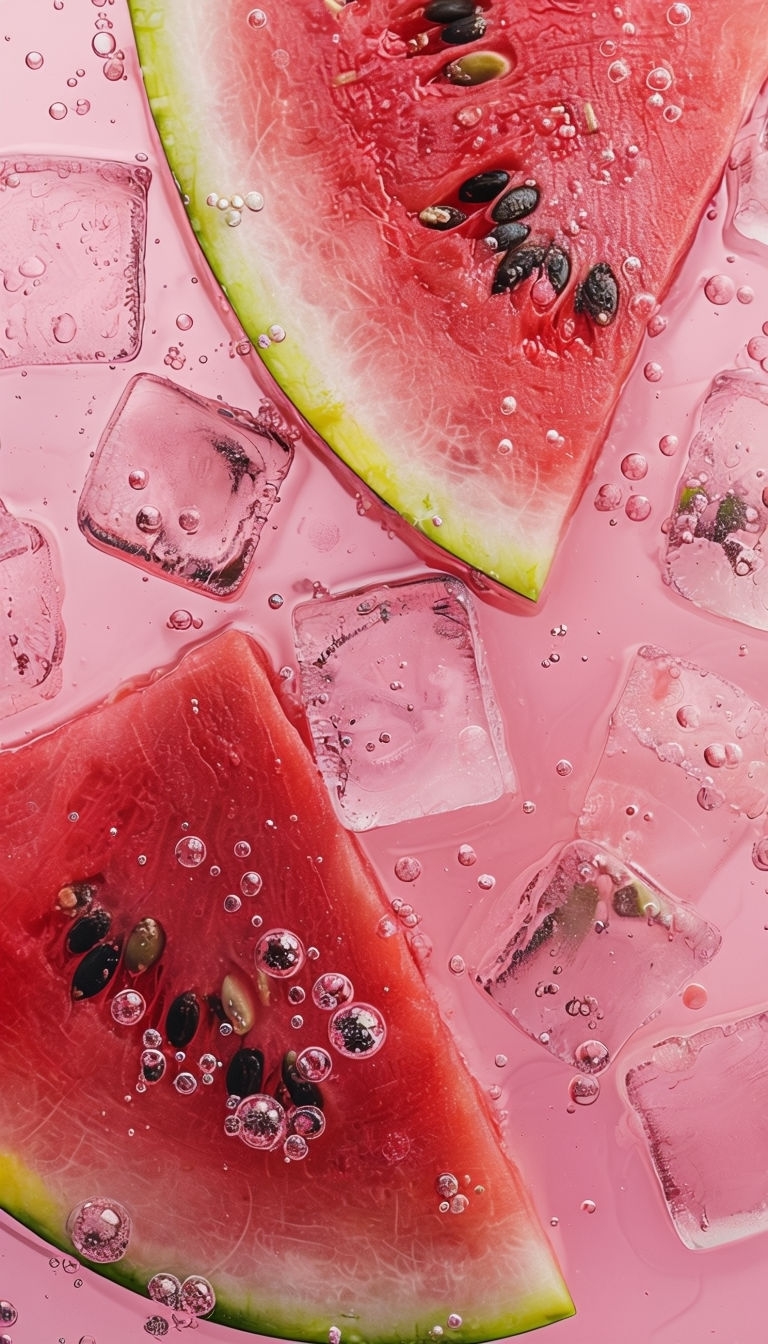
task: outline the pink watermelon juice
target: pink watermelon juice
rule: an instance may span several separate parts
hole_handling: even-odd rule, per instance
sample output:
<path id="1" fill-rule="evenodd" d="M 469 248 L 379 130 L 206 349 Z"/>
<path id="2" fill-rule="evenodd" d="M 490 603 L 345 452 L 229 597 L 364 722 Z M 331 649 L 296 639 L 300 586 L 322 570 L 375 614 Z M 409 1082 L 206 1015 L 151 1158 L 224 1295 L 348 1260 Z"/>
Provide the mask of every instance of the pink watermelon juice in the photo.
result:
<path id="1" fill-rule="evenodd" d="M 730 207 L 720 189 L 627 384 L 609 435 L 537 607 L 489 592 L 464 569 L 518 787 L 495 801 L 365 831 L 359 844 L 389 899 L 408 902 L 421 920 L 411 928 L 414 950 L 528 1187 L 576 1304 L 577 1315 L 549 1327 L 553 1339 L 675 1344 L 705 1335 L 724 1341 L 761 1339 L 763 1241 L 757 1236 L 700 1256 L 681 1245 L 668 1215 L 639 1130 L 618 1086 L 630 1062 L 664 1037 L 698 1030 L 712 1018 L 746 1015 L 765 1002 L 766 881 L 752 854 L 762 834 L 759 814 L 734 835 L 695 801 L 683 822 L 699 824 L 689 857 L 661 831 L 651 804 L 631 817 L 630 861 L 720 929 L 724 941 L 711 966 L 696 969 L 695 986 L 681 985 L 600 1076 L 595 1104 L 578 1105 L 571 1069 L 486 1003 L 471 984 L 471 946 L 491 902 L 508 891 L 510 903 L 553 850 L 572 840 L 633 656 L 639 645 L 655 645 L 716 673 L 758 703 L 765 700 L 766 633 L 711 614 L 664 584 L 665 520 L 675 514 L 687 450 L 708 385 L 725 368 L 759 369 L 768 314 L 768 270 L 760 245 L 723 231 Z M 18 248 L 4 269 L 5 336 L 0 444 L 0 495 L 7 510 L 43 536 L 60 590 L 64 642 L 61 687 L 1 720 L 0 741 L 9 750 L 70 722 L 130 679 L 176 663 L 185 651 L 233 625 L 259 640 L 290 698 L 299 696 L 292 612 L 308 600 L 429 573 L 401 530 L 349 478 L 335 473 L 270 383 L 195 251 L 147 115 L 127 14 L 122 6 L 43 5 L 35 1 L 4 18 L 0 87 L 6 151 L 0 227 L 13 240 L 6 209 L 14 163 L 33 154 L 58 162 L 84 158 L 130 165 L 132 193 L 149 172 L 143 276 L 145 309 L 138 356 L 100 304 L 78 310 L 79 358 L 67 362 L 77 285 L 57 298 L 43 339 L 35 305 L 36 252 Z M 197 395 L 257 414 L 264 398 L 296 456 L 269 511 L 246 580 L 227 602 L 87 545 L 77 523 L 77 504 L 104 430 L 133 375 L 168 378 Z M 154 1307 L 3 1216 L 0 1298 L 11 1305 L 2 1328 L 14 1342 L 142 1339 Z M 81 198 L 73 248 L 94 285 L 135 264 L 123 243 L 112 182 Z M 42 1025 L 19 1003 L 33 1071 Z M 198 1340 L 243 1338 L 201 1318 Z M 136 1094 L 124 1113 L 127 1136 L 143 1124 Z M 640 755 L 636 791 L 656 787 Z M 166 1310 L 170 1332 L 191 1322 Z M 753 1161 L 766 1165 L 756 1128 Z M 30 218 L 43 218 L 29 189 Z"/>

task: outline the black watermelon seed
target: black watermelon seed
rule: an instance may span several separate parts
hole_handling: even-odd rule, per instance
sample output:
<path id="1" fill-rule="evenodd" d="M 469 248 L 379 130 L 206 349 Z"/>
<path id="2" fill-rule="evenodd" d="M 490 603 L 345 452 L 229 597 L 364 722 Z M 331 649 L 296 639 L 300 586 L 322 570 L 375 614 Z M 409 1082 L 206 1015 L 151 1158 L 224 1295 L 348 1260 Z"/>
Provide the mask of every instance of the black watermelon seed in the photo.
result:
<path id="1" fill-rule="evenodd" d="M 576 311 L 585 313 L 598 325 L 604 327 L 610 324 L 615 317 L 618 309 L 619 293 L 617 280 L 610 266 L 605 262 L 599 262 L 589 272 L 586 279 L 577 289 L 574 304 Z"/>
<path id="2" fill-rule="evenodd" d="M 517 222 L 513 222 L 499 225 L 485 236 L 484 240 L 494 251 L 506 251 L 510 248 L 516 247 L 528 237 L 530 230 L 528 226 Z"/>
<path id="3" fill-rule="evenodd" d="M 302 1077 L 295 1065 L 296 1055 L 294 1051 L 288 1051 L 284 1057 L 281 1070 L 283 1082 L 294 1105 L 298 1106 L 311 1105 L 323 1110 L 323 1098 L 319 1088 L 312 1082 Z"/>
<path id="4" fill-rule="evenodd" d="M 71 954 L 81 954 L 87 952 L 108 935 L 112 920 L 109 912 L 103 909 L 96 909 L 76 920 L 69 930 L 66 939 L 66 949 Z"/>
<path id="5" fill-rule="evenodd" d="M 169 1043 L 177 1049 L 184 1049 L 190 1044 L 198 1028 L 200 1019 L 200 1005 L 197 997 L 193 991 L 186 991 L 174 999 L 170 1006 L 166 1017 L 165 1030 Z"/>
<path id="6" fill-rule="evenodd" d="M 461 19 L 469 17 L 474 14 L 474 0 L 432 0 L 424 9 L 424 16 L 430 22 L 438 24 L 449 24 Z"/>
<path id="7" fill-rule="evenodd" d="M 540 197 L 538 188 L 528 184 L 523 184 L 512 189 L 504 194 L 496 204 L 492 212 L 492 218 L 498 223 L 504 223 L 518 220 L 530 214 L 537 207 Z"/>
<path id="8" fill-rule="evenodd" d="M 418 217 L 421 224 L 429 228 L 443 231 L 451 229 L 464 222 L 467 217 L 462 211 L 450 206 L 438 206 L 428 206 L 420 212 Z"/>
<path id="9" fill-rule="evenodd" d="M 264 1071 L 264 1055 L 260 1050 L 251 1048 L 241 1048 L 232 1058 L 226 1072 L 226 1085 L 228 1094 L 240 1097 L 251 1096 L 261 1091 Z"/>
<path id="10" fill-rule="evenodd" d="M 509 174 L 502 170 L 494 170 L 478 174 L 463 182 L 458 191 L 458 196 L 461 201 L 475 203 L 487 203 L 494 199 L 507 185 L 509 181 Z"/>
<path id="11" fill-rule="evenodd" d="M 553 245 L 548 248 L 544 263 L 547 276 L 556 294 L 561 294 L 568 282 L 571 270 L 569 255 L 560 248 Z"/>
<path id="12" fill-rule="evenodd" d="M 461 45 L 469 43 L 483 37 L 487 28 L 487 23 L 482 14 L 474 13 L 467 17 L 456 20 L 443 29 L 440 35 L 442 41 L 452 45 Z"/>
<path id="13" fill-rule="evenodd" d="M 72 997 L 76 1000 L 93 997 L 102 991 L 109 983 L 113 977 L 120 961 L 120 944 L 116 942 L 100 943 L 85 954 L 75 970 L 72 981 Z"/>
<path id="14" fill-rule="evenodd" d="M 496 271 L 492 287 L 492 293 L 499 293 L 512 290 L 531 276 L 534 270 L 541 267 L 544 257 L 544 250 L 540 248 L 528 248 L 530 249 L 510 250 L 505 254 Z"/>
<path id="15" fill-rule="evenodd" d="M 637 918 L 643 915 L 640 903 L 639 895 L 636 885 L 628 884 L 616 890 L 613 895 L 612 902 L 614 910 L 621 918 Z"/>

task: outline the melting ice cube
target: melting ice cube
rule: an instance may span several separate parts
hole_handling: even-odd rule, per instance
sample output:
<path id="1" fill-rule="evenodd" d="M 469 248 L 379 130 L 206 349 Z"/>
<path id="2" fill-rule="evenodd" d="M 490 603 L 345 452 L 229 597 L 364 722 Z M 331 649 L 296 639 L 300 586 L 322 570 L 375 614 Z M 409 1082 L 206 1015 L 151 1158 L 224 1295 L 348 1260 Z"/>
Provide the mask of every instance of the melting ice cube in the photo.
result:
<path id="1" fill-rule="evenodd" d="M 768 712 L 737 687 L 711 672 L 647 645 L 637 652 L 625 687 L 611 717 L 607 744 L 587 794 L 579 823 L 580 834 L 598 839 L 626 859 L 651 869 L 670 887 L 687 893 L 711 877 L 714 867 L 768 805 Z"/>
<path id="2" fill-rule="evenodd" d="M 421 580 L 371 588 L 339 597 L 302 604 L 295 612 L 294 621 L 302 693 L 312 732 L 317 760 L 343 824 L 357 831 L 493 800 L 514 788 L 514 775 L 504 747 L 500 715 L 492 692 L 470 595 L 459 579 L 439 576 Z"/>
<path id="3" fill-rule="evenodd" d="M 708 1248 L 768 1230 L 768 1144 L 766 1140 L 766 1116 L 768 1112 L 768 1011 L 738 1020 L 716 1023 L 694 1034 L 668 1038 L 653 1046 L 648 1057 L 627 1072 L 625 1083 L 628 1100 L 640 1116 L 666 1203 L 679 1236 L 690 1249 Z"/>
<path id="4" fill-rule="evenodd" d="M 568 842 L 533 878 L 519 896 L 504 895 L 475 933 L 469 959 L 476 983 L 512 1021 L 559 1058 L 586 1073 L 598 1073 L 609 1064 L 626 1039 L 718 951 L 720 933 L 694 911 L 591 841 Z"/>
<path id="5" fill-rule="evenodd" d="M 104 431 L 78 505 L 78 526 L 90 542 L 144 568 L 217 597 L 229 597 L 241 586 L 251 562 L 263 527 L 292 459 L 292 448 L 277 432 L 268 413 L 258 418 L 190 392 L 165 379 L 142 374 L 132 379 Z"/>
<path id="6" fill-rule="evenodd" d="M 40 700 L 54 697 L 61 688 L 61 664 L 64 648 L 64 628 L 61 617 L 61 592 L 54 573 L 51 547 L 37 527 L 11 515 L 0 501 L 0 614 L 3 636 L 0 646 L 0 717 L 6 717 L 26 708 Z"/>
<path id="7" fill-rule="evenodd" d="M 768 245 L 768 96 L 764 90 L 756 104 L 752 116 L 739 132 L 730 156 L 727 175 L 730 209 L 729 232 L 734 231 L 740 241 L 755 243 L 760 247 Z"/>
<path id="8" fill-rule="evenodd" d="M 683 596 L 711 612 L 768 630 L 768 575 L 763 539 L 768 519 L 768 380 L 749 370 L 721 372 L 712 383 L 702 409 L 699 430 L 691 442 L 686 470 L 678 487 L 674 512 L 667 524 L 666 576 L 674 588 Z"/>
<path id="9" fill-rule="evenodd" d="M 17 365 L 130 360 L 140 348 L 143 306 L 146 199 L 151 175 L 146 167 L 108 161 L 27 156 L 0 161 L 0 278 L 0 368 Z"/>

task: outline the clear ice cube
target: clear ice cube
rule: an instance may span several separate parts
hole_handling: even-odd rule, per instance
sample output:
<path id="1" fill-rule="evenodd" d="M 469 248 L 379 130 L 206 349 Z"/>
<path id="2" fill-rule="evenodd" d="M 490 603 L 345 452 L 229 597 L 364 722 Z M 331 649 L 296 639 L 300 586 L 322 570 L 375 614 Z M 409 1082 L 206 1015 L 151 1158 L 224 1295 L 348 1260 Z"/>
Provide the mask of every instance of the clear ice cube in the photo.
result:
<path id="1" fill-rule="evenodd" d="M 768 94 L 764 90 L 755 105 L 752 115 L 739 132 L 729 159 L 727 177 L 729 200 L 729 216 L 728 233 L 735 233 L 734 244 L 757 244 L 759 249 L 768 244 Z"/>
<path id="2" fill-rule="evenodd" d="M 316 758 L 340 818 L 347 828 L 358 831 L 490 801 L 514 789 L 514 774 L 505 750 L 500 714 L 491 688 L 471 598 L 465 586 L 455 577 L 437 576 L 421 580 L 374 587 L 338 597 L 305 603 L 295 610 L 294 625 L 302 694 L 312 733 Z"/>
<path id="3" fill-rule="evenodd" d="M 0 717 L 6 717 L 25 709 L 43 699 L 53 698 L 60 691 L 62 679 L 61 668 L 65 638 L 61 612 L 61 591 L 56 577 L 51 545 L 36 526 L 11 515 L 0 501 L 0 615 L 3 619 L 4 637 L 0 645 Z"/>
<path id="4" fill-rule="evenodd" d="M 292 460 L 292 446 L 279 435 L 267 410 L 258 417 L 188 391 L 166 379 L 140 374 L 130 381 L 101 438 L 80 498 L 77 515 L 80 529 L 92 544 L 157 574 L 220 598 L 233 595 L 244 581 L 264 525 Z"/>
<path id="5" fill-rule="evenodd" d="M 690 1249 L 703 1249 L 745 1238 L 768 1229 L 768 1012 L 762 1011 L 744 1018 L 716 1023 L 694 1034 L 674 1036 L 653 1045 L 647 1057 L 629 1070 L 625 1080 L 627 1099 L 640 1117 L 666 1204 L 680 1238 Z"/>
<path id="6" fill-rule="evenodd" d="M 534 875 L 521 894 L 507 893 L 493 907 L 474 934 L 467 958 L 476 984 L 508 1018 L 557 1057 L 584 1073 L 598 1073 L 610 1063 L 626 1040 L 715 955 L 721 943 L 720 933 L 689 907 L 591 841 L 579 840 L 567 844 Z"/>
<path id="7" fill-rule="evenodd" d="M 678 486 L 674 511 L 667 523 L 666 579 L 679 594 L 705 609 L 761 629 L 768 629 L 768 570 L 762 542 L 768 520 L 768 378 L 750 370 L 721 372 L 713 381 L 701 411 L 699 428 L 691 443 L 685 472 Z"/>
<path id="8" fill-rule="evenodd" d="M 670 889 L 691 893 L 709 877 L 731 847 L 749 832 L 768 804 L 768 712 L 738 687 L 711 672 L 651 646 L 643 646 L 635 656 L 626 685 L 611 716 L 607 743 L 587 793 L 579 821 L 579 833 L 605 844 L 624 859 L 654 872 Z"/>
<path id="9" fill-rule="evenodd" d="M 0 237 L 2 241 L 0 303 L 0 367 L 98 362 L 111 363 L 133 359 L 140 348 L 143 308 L 146 203 L 151 174 L 146 167 L 101 160 L 25 156 L 0 161 Z"/>

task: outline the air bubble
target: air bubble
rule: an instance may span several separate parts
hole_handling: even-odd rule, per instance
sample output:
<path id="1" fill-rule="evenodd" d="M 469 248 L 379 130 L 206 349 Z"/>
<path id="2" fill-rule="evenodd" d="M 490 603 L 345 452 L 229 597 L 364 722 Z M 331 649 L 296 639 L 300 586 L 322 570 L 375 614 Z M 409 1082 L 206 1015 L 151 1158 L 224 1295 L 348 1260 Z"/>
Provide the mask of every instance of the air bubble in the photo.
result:
<path id="1" fill-rule="evenodd" d="M 185 1096 L 193 1094 L 197 1089 L 197 1080 L 194 1075 L 187 1071 L 183 1071 L 174 1078 L 173 1083 L 174 1087 L 180 1094 Z"/>
<path id="2" fill-rule="evenodd" d="M 691 11 L 688 5 L 684 3 L 674 3 L 669 8 L 666 13 L 667 22 L 674 27 L 684 26 L 690 22 L 692 16 Z"/>
<path id="3" fill-rule="evenodd" d="M 610 512 L 615 510 L 620 506 L 622 499 L 622 492 L 619 486 L 611 483 L 607 483 L 600 486 L 594 500 L 594 508 L 601 512 Z"/>
<path id="4" fill-rule="evenodd" d="M 642 455 L 635 452 L 624 457 L 621 463 L 621 470 L 623 475 L 630 480 L 637 480 L 642 479 L 646 476 L 648 469 L 647 459 Z"/>
<path id="5" fill-rule="evenodd" d="M 514 413 L 517 408 L 517 401 L 515 397 L 510 395 L 503 398 L 500 407 L 501 413 L 506 416 Z"/>
<path id="6" fill-rule="evenodd" d="M 72 1210 L 67 1220 L 67 1231 L 77 1252 L 87 1260 L 97 1263 L 112 1263 L 121 1259 L 126 1253 L 132 1229 L 130 1214 L 121 1203 L 101 1197 L 84 1200 Z"/>
<path id="7" fill-rule="evenodd" d="M 91 42 L 91 47 L 94 53 L 101 58 L 105 58 L 109 56 L 115 51 L 116 45 L 116 41 L 111 32 L 105 31 L 101 31 L 96 33 Z"/>
<path id="8" fill-rule="evenodd" d="M 704 286 L 704 293 L 709 302 L 716 306 L 724 306 L 731 302 L 735 295 L 736 289 L 734 282 L 728 275 L 716 274 L 709 277 Z"/>
<path id="9" fill-rule="evenodd" d="M 236 1108 L 235 1116 L 239 1122 L 238 1136 L 247 1146 L 264 1151 L 271 1151 L 283 1142 L 287 1131 L 287 1121 L 283 1108 L 275 1098 L 265 1094 L 255 1094 L 242 1100 Z"/>
<path id="10" fill-rule="evenodd" d="M 296 1055 L 296 1069 L 301 1076 L 310 1082 L 322 1082 L 332 1073 L 333 1064 L 331 1056 L 322 1046 L 311 1046 L 304 1049 Z"/>
<path id="11" fill-rule="evenodd" d="M 30 70 L 37 70 L 41 68 L 44 62 L 42 54 L 37 51 L 30 51 L 25 58 L 25 63 Z"/>
<path id="12" fill-rule="evenodd" d="M 266 26 L 268 19 L 266 13 L 262 10 L 257 8 L 250 11 L 246 21 L 248 26 L 256 30 L 260 29 Z"/>
<path id="13" fill-rule="evenodd" d="M 147 1292 L 150 1299 L 172 1309 L 178 1307 L 181 1282 L 175 1275 L 164 1272 L 160 1272 L 152 1276 L 147 1285 Z"/>
<path id="14" fill-rule="evenodd" d="M 394 871 L 396 876 L 400 881 L 408 883 L 415 881 L 420 875 L 423 867 L 417 858 L 410 856 L 406 856 L 398 859 L 394 866 Z"/>
<path id="15" fill-rule="evenodd" d="M 179 1305 L 182 1310 L 198 1317 L 208 1316 L 213 1310 L 216 1302 L 215 1293 L 210 1283 L 204 1278 L 194 1275 L 185 1279 L 180 1288 L 179 1297 Z"/>
<path id="16" fill-rule="evenodd" d="M 299 1134 L 292 1133 L 288 1135 L 283 1144 L 283 1152 L 287 1160 L 292 1161 L 298 1161 L 306 1158 L 309 1151 L 309 1146 L 305 1138 Z"/>
<path id="17" fill-rule="evenodd" d="M 144 469 L 134 469 L 129 472 L 128 479 L 129 486 L 133 489 L 138 490 L 144 489 L 148 485 L 149 479 L 149 472 Z"/>
<path id="18" fill-rule="evenodd" d="M 466 1211 L 470 1201 L 466 1195 L 459 1193 L 454 1196 L 450 1201 L 450 1212 L 454 1214 L 460 1214 Z"/>
<path id="19" fill-rule="evenodd" d="M 478 876 L 477 881 L 478 888 L 485 891 L 493 889 L 496 884 L 496 879 L 494 875 L 487 873 L 485 873 Z"/>
<path id="20" fill-rule="evenodd" d="M 663 367 L 657 362 L 651 361 L 645 364 L 643 371 L 644 376 L 648 382 L 655 383 L 659 382 L 663 377 Z"/>
<path id="21" fill-rule="evenodd" d="M 224 911 L 228 913 L 236 913 L 242 908 L 242 902 L 239 896 L 233 893 L 224 897 L 223 904 Z"/>
<path id="22" fill-rule="evenodd" d="M 251 852 L 251 848 L 250 843 L 244 840 L 237 841 L 232 849 L 236 857 L 241 858 L 247 858 Z"/>
<path id="23" fill-rule="evenodd" d="M 435 1188 L 438 1195 L 444 1199 L 451 1199 L 459 1190 L 459 1181 L 453 1173 L 445 1172 L 439 1175 L 435 1182 Z"/>
<path id="24" fill-rule="evenodd" d="M 369 1057 L 378 1051 L 383 1045 L 386 1038 L 386 1025 L 383 1017 L 377 1008 L 365 1003 L 357 1003 L 340 1008 L 333 1015 L 329 1023 L 329 1038 L 332 1045 L 339 1053 L 349 1058 Z"/>
<path id="25" fill-rule="evenodd" d="M 137 512 L 135 521 L 138 529 L 143 532 L 149 534 L 155 534 L 161 530 L 163 523 L 162 514 L 157 508 L 150 506 L 145 506 Z"/>
<path id="26" fill-rule="evenodd" d="M 619 59 L 611 63 L 607 70 L 608 79 L 615 84 L 622 82 L 630 76 L 630 69 L 628 65 L 625 61 Z"/>
<path id="27" fill-rule="evenodd" d="M 458 1313 L 452 1313 L 448 1315 L 446 1323 L 450 1329 L 459 1329 L 463 1323 L 463 1319 Z"/>
<path id="28" fill-rule="evenodd" d="M 177 842 L 174 852 L 177 860 L 180 865 L 187 868 L 197 868 L 204 862 L 207 852 L 206 845 L 201 838 L 191 835 L 186 835 Z"/>
<path id="29" fill-rule="evenodd" d="M 143 1017 L 146 1010 L 146 1003 L 142 994 L 132 989 L 124 989 L 116 994 L 111 1002 L 110 1008 L 113 1019 L 121 1025 L 135 1025 Z"/>
<path id="30" fill-rule="evenodd" d="M 178 516 L 179 527 L 187 534 L 194 534 L 199 528 L 201 519 L 199 510 L 195 507 L 190 506 L 181 510 Z"/>
<path id="31" fill-rule="evenodd" d="M 457 854 L 458 862 L 463 866 L 473 866 L 477 861 L 477 856 L 472 846 L 468 844 L 463 844 L 459 846 Z"/>
<path id="32" fill-rule="evenodd" d="M 282 595 L 278 593 L 272 593 L 268 599 L 268 603 L 269 607 L 275 610 L 281 608 L 284 602 L 284 599 Z"/>
<path id="33" fill-rule="evenodd" d="M 627 500 L 625 507 L 626 516 L 632 521 L 644 521 L 651 514 L 651 504 L 647 497 L 640 495 L 631 495 Z"/>
<path id="34" fill-rule="evenodd" d="M 596 1073 L 601 1071 L 609 1064 L 610 1058 L 608 1049 L 602 1041 L 591 1039 L 583 1042 L 577 1046 L 574 1052 L 574 1058 L 577 1064 L 585 1073 Z"/>
<path id="35" fill-rule="evenodd" d="M 14 1305 L 8 1300 L 0 1300 L 0 1323 L 5 1326 L 10 1326 L 15 1324 L 18 1318 L 18 1312 Z"/>
<path id="36" fill-rule="evenodd" d="M 297 974 L 304 964 L 306 956 L 303 944 L 296 934 L 284 929 L 272 929 L 262 935 L 255 946 L 254 955 L 257 969 L 274 978 L 287 978 Z"/>
<path id="37" fill-rule="evenodd" d="M 708 995 L 705 987 L 696 983 L 687 985 L 684 990 L 682 996 L 683 1005 L 687 1008 L 694 1010 L 700 1010 L 705 1006 L 708 1000 Z"/>
<path id="38" fill-rule="evenodd" d="M 346 975 L 330 972 L 322 975 L 315 982 L 312 989 L 312 999 L 316 1006 L 325 1011 L 333 1011 L 353 999 L 354 989 L 351 981 Z"/>
<path id="39" fill-rule="evenodd" d="M 671 86 L 673 82 L 673 78 L 671 72 L 667 69 L 663 67 L 656 67 L 650 71 L 646 78 L 647 87 L 654 91 L 661 92 L 667 91 Z"/>
<path id="40" fill-rule="evenodd" d="M 260 874 L 254 871 L 248 871 L 242 875 L 240 882 L 240 887 L 241 893 L 247 897 L 253 897 L 259 894 L 262 888 L 263 882 Z"/>
<path id="41" fill-rule="evenodd" d="M 288 1122 L 290 1131 L 310 1140 L 318 1137 L 325 1131 L 326 1121 L 323 1112 L 319 1107 L 311 1105 L 303 1105 L 295 1108 L 289 1113 Z"/>
<path id="42" fill-rule="evenodd" d="M 662 455 L 669 457 L 675 454 L 679 446 L 679 441 L 678 436 L 671 434 L 665 434 L 659 441 L 659 449 Z"/>
<path id="43" fill-rule="evenodd" d="M 455 975 L 459 975 L 464 973 L 466 969 L 466 964 L 463 957 L 458 954 L 454 954 L 450 959 L 448 964 L 450 972 Z"/>
<path id="44" fill-rule="evenodd" d="M 573 764 L 568 759 L 561 759 L 556 764 L 555 769 L 557 774 L 562 777 L 567 777 L 573 772 Z"/>
<path id="45" fill-rule="evenodd" d="M 600 1085 L 597 1078 L 577 1076 L 571 1080 L 568 1091 L 571 1099 L 576 1105 L 587 1106 L 593 1104 L 598 1098 L 600 1091 Z"/>

